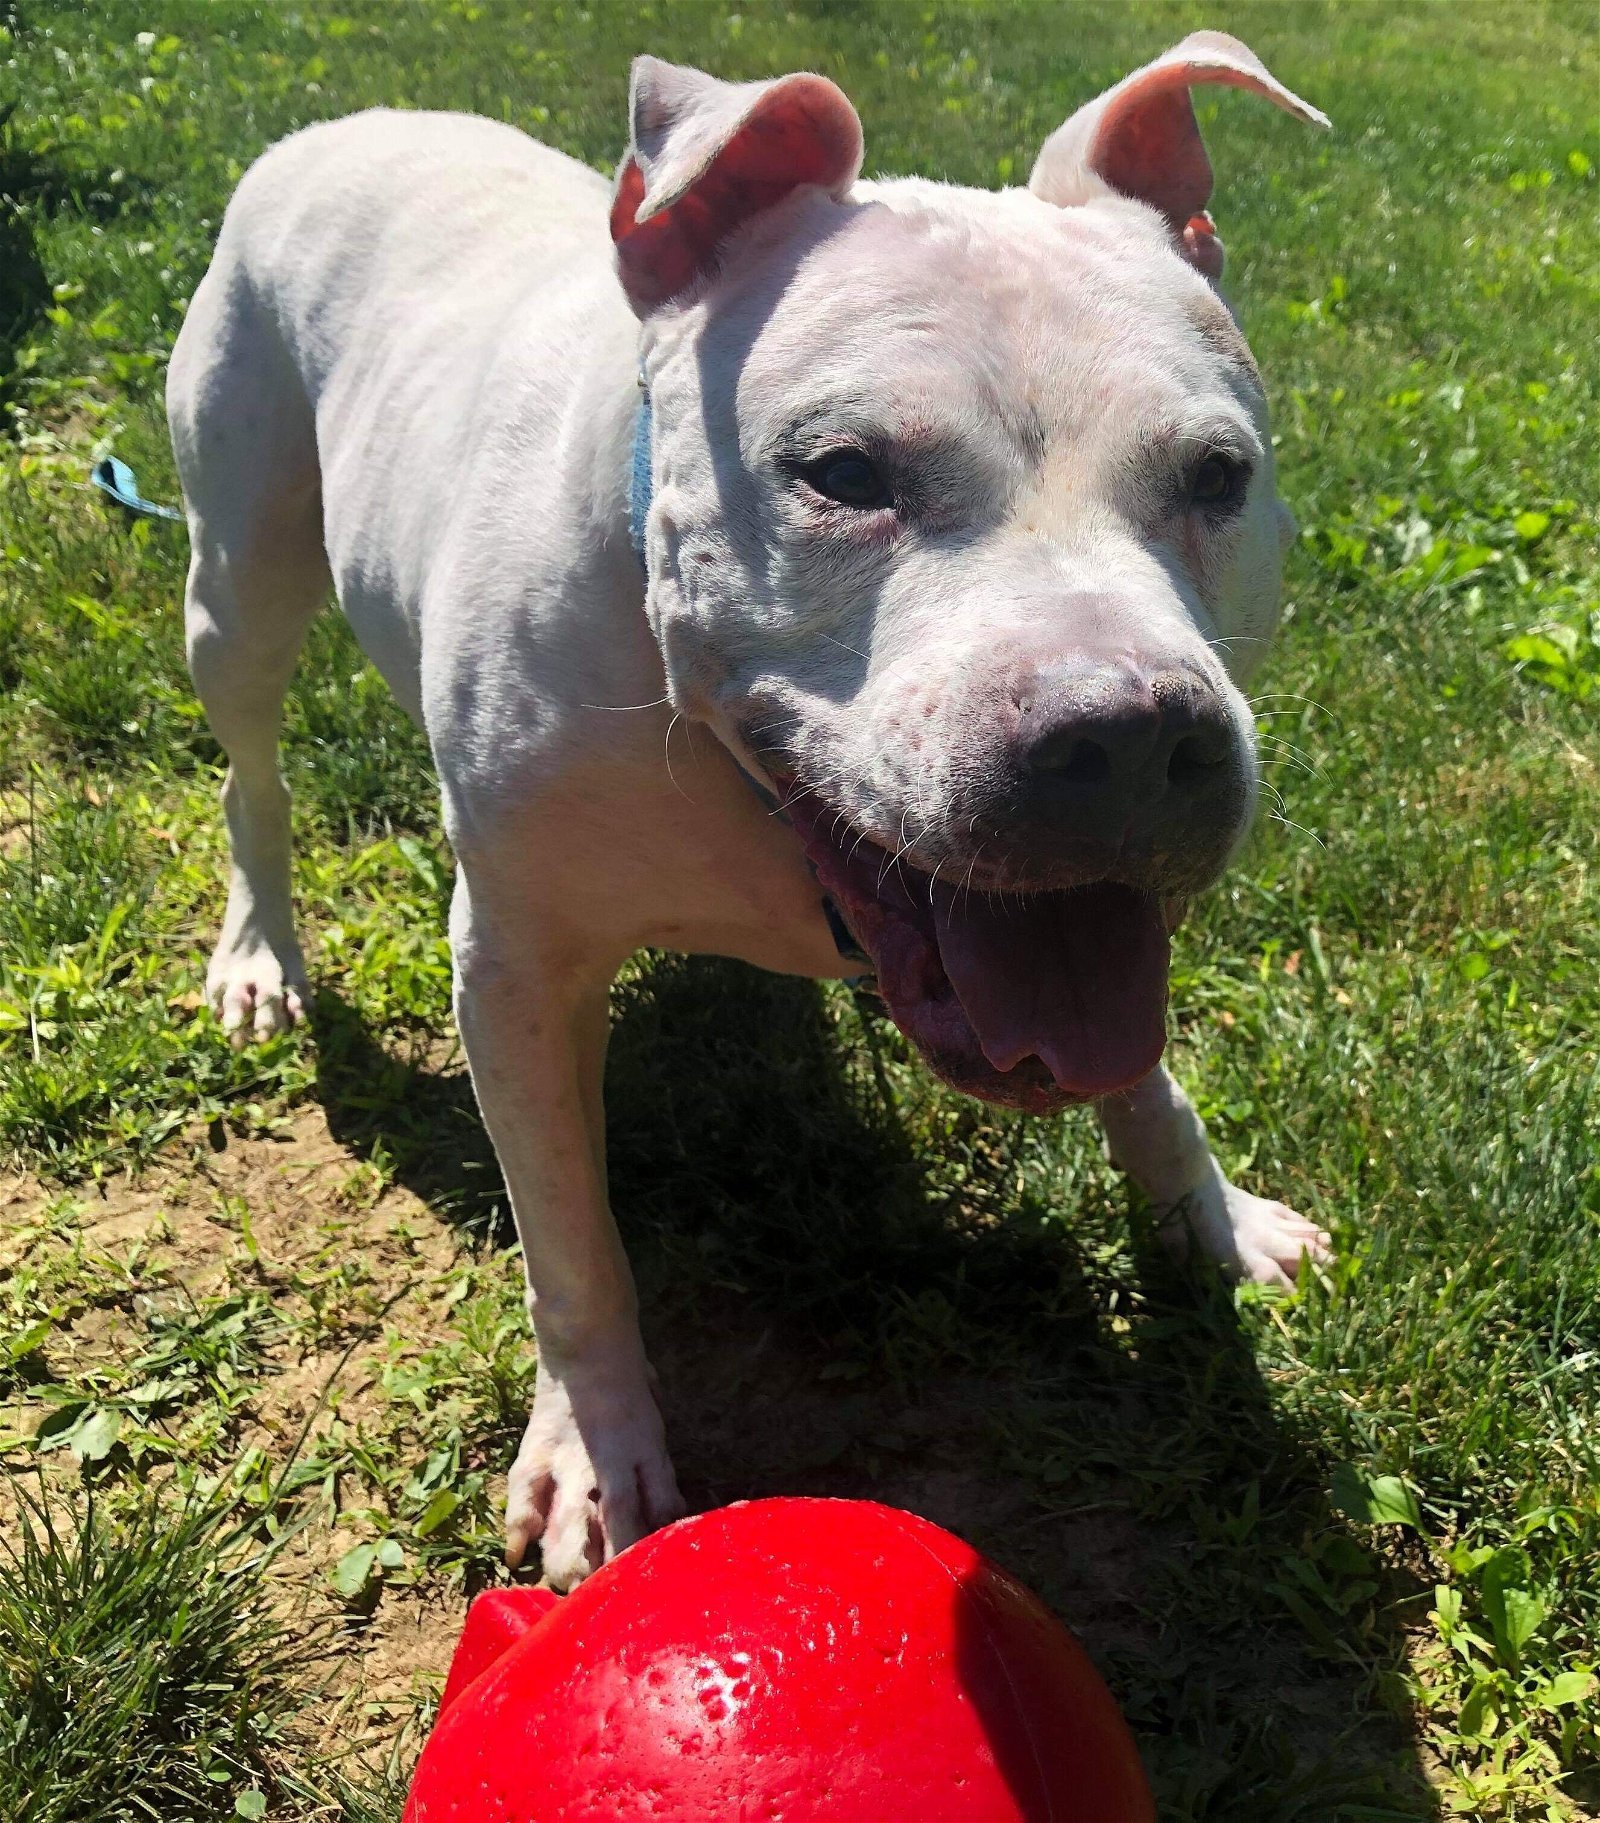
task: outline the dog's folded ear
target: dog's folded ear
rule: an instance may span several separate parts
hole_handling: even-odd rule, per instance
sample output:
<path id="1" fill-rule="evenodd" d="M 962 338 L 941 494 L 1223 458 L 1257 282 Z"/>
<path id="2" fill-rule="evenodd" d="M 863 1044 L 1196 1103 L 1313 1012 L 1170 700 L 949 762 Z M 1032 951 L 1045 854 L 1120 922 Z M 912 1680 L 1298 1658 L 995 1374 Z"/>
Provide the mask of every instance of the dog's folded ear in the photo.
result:
<path id="1" fill-rule="evenodd" d="M 859 173 L 863 151 L 861 123 L 846 96 L 823 76 L 801 72 L 766 82 L 729 83 L 643 55 L 633 63 L 630 99 L 631 142 L 616 181 L 610 221 L 620 279 L 635 310 L 642 316 L 678 295 L 712 266 L 719 245 L 742 223 L 808 184 L 842 197 Z"/>
<path id="2" fill-rule="evenodd" d="M 1044 143 L 1031 174 L 1029 188 L 1040 198 L 1063 206 L 1088 202 L 1108 189 L 1151 205 L 1165 217 L 1185 257 L 1211 280 L 1220 277 L 1223 251 L 1207 212 L 1214 178 L 1188 91 L 1195 85 L 1218 84 L 1251 90 L 1306 123 L 1328 127 L 1327 117 L 1278 82 L 1247 46 L 1222 32 L 1198 31 L 1076 112 Z"/>

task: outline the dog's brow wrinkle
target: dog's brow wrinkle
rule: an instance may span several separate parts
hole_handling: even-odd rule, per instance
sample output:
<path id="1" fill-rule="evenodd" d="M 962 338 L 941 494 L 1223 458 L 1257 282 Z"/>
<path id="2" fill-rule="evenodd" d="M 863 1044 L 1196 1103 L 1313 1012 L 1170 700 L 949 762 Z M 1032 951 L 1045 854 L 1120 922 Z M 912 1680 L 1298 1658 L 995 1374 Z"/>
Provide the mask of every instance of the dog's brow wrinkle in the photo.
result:
<path id="1" fill-rule="evenodd" d="M 1258 393 L 1264 390 L 1259 369 L 1248 344 L 1232 318 L 1221 305 L 1200 303 L 1190 313 L 1190 323 L 1207 348 L 1220 356 L 1243 375 Z"/>
<path id="2" fill-rule="evenodd" d="M 1036 403 L 1030 400 L 1015 420 L 1013 433 L 1026 461 L 1032 466 L 1042 463 L 1048 451 L 1049 443 L 1049 432 L 1043 416 Z"/>

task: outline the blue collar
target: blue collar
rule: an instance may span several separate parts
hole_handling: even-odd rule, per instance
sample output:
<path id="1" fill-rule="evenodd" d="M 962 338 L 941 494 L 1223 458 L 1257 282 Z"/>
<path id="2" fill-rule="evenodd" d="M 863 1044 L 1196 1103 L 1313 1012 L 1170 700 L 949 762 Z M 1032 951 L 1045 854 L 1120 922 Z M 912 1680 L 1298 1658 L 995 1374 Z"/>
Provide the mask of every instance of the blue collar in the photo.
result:
<path id="1" fill-rule="evenodd" d="M 648 580 L 646 530 L 652 495 L 652 412 L 650 395 L 640 375 L 641 396 L 635 421 L 631 466 L 629 504 L 629 536 L 637 561 Z M 871 968 L 871 958 L 861 949 L 829 895 L 821 895 L 821 906 L 841 960 Z M 736 761 L 740 773 L 771 813 L 789 821 L 772 792 Z"/>
<path id="2" fill-rule="evenodd" d="M 652 412 L 650 396 L 640 375 L 640 401 L 635 421 L 631 468 L 629 507 L 629 530 L 632 547 L 642 570 L 648 574 L 646 546 L 646 529 L 652 494 Z"/>

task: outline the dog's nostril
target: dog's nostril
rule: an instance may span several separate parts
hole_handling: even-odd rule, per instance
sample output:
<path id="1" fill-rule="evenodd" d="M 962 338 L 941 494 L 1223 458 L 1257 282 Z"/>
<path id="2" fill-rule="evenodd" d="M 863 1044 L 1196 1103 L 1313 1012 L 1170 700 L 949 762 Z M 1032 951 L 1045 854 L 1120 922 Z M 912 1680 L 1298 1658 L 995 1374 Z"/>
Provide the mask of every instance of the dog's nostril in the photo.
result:
<path id="1" fill-rule="evenodd" d="M 1215 742 L 1198 735 L 1189 735 L 1177 743 L 1170 756 L 1167 771 L 1169 783 L 1179 787 L 1197 784 L 1214 775 L 1226 762 L 1227 752 Z"/>
<path id="2" fill-rule="evenodd" d="M 1060 776 L 1072 783 L 1089 784 L 1099 783 L 1110 777 L 1111 763 L 1107 750 L 1096 742 L 1084 739 L 1075 744 L 1060 770 Z"/>
<path id="3" fill-rule="evenodd" d="M 1079 738 L 1070 740 L 1047 740 L 1036 747 L 1030 758 L 1033 769 L 1072 784 L 1098 784 L 1109 778 L 1112 768 L 1110 756 L 1105 747 L 1093 740 Z"/>

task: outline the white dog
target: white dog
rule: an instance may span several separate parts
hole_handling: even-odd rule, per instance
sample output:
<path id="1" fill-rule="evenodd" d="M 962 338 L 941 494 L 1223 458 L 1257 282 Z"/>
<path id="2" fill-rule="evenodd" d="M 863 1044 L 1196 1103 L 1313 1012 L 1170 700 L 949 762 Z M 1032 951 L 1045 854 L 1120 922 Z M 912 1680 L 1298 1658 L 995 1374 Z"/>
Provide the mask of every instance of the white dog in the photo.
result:
<path id="1" fill-rule="evenodd" d="M 1223 263 L 1190 86 L 1229 83 L 1326 125 L 1234 39 L 1200 32 L 1081 110 L 1044 145 L 1027 189 L 990 193 L 916 180 L 860 182 L 861 125 L 841 90 L 812 73 L 738 86 L 644 57 L 633 68 L 630 145 L 615 184 L 506 126 L 464 116 L 378 112 L 308 129 L 268 152 L 241 182 L 172 357 L 168 404 L 193 544 L 186 617 L 193 679 L 231 765 L 223 791 L 233 872 L 209 993 L 230 1034 L 271 1034 L 301 1014 L 306 979 L 290 911 L 289 810 L 275 755 L 282 699 L 307 627 L 332 585 L 363 647 L 432 742 L 458 875 L 450 923 L 459 1025 L 524 1249 L 540 1379 L 509 1483 L 508 1558 L 541 1540 L 546 1574 L 561 1587 L 682 1510 L 607 1193 L 601 1089 L 610 979 L 644 945 L 721 953 L 805 976 L 874 972 L 891 1016 L 949 1084 L 1040 1113 L 1094 1100 L 1117 1158 L 1158 1206 L 1184 1209 L 1202 1247 L 1247 1278 L 1282 1282 L 1329 1241 L 1313 1224 L 1224 1180 L 1189 1102 L 1162 1068 L 1169 930 L 1224 866 L 1250 821 L 1257 782 L 1252 722 L 1239 688 L 1273 633 L 1288 514 L 1277 498 L 1266 407 L 1253 357 L 1214 287 Z"/>

